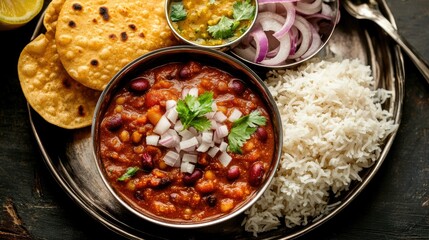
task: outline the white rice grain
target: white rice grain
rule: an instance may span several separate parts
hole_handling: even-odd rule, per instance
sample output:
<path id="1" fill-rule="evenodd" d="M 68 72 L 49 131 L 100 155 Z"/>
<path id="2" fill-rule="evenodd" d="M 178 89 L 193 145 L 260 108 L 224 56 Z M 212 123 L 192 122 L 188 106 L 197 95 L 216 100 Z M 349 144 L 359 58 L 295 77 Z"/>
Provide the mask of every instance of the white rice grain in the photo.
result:
<path id="1" fill-rule="evenodd" d="M 270 187 L 259 200 L 246 212 L 247 216 L 243 223 L 246 231 L 257 233 L 271 230 L 279 227 L 281 223 L 280 218 L 284 218 L 286 227 L 290 228 L 304 225 L 326 213 L 338 203 L 328 206 L 330 191 L 337 195 L 346 190 L 352 181 L 361 181 L 359 171 L 372 165 L 378 158 L 382 150 L 380 146 L 385 138 L 397 128 L 392 119 L 392 115 L 382 108 L 381 104 L 390 97 L 390 92 L 383 89 L 373 90 L 374 81 L 371 75 L 370 67 L 362 64 L 357 60 L 346 60 L 339 61 L 327 61 L 311 62 L 302 66 L 296 70 L 274 70 L 269 72 L 266 84 L 276 101 L 281 114 L 283 126 L 283 152 L 279 169 Z"/>

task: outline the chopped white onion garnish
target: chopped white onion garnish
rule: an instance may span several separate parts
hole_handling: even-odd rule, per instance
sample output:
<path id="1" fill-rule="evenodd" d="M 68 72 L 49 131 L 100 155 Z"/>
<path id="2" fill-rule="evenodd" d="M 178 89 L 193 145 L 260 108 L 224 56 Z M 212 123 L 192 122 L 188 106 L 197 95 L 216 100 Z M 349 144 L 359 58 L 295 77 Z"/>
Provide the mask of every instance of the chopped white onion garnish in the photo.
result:
<path id="1" fill-rule="evenodd" d="M 156 146 L 158 145 L 158 141 L 160 137 L 161 136 L 155 135 L 150 135 L 146 136 L 146 143 L 147 145 Z"/>
<path id="2" fill-rule="evenodd" d="M 213 140 L 213 132 L 211 131 L 204 131 L 202 134 L 202 142 L 207 143 L 211 143 Z"/>
<path id="3" fill-rule="evenodd" d="M 220 139 L 225 137 L 228 136 L 229 131 L 228 130 L 227 126 L 226 125 L 222 125 L 218 127 L 215 131 L 216 131 L 216 135 L 217 135 L 216 137 Z"/>
<path id="4" fill-rule="evenodd" d="M 174 130 L 178 132 L 181 132 L 183 129 L 183 125 L 181 121 L 179 120 L 175 123 L 174 128 Z"/>
<path id="5" fill-rule="evenodd" d="M 189 89 L 187 88 L 186 88 L 182 90 L 182 99 L 186 99 L 185 98 L 188 94 L 189 93 Z"/>
<path id="6" fill-rule="evenodd" d="M 188 130 L 195 136 L 197 136 L 198 135 L 198 131 L 194 128 L 193 127 L 189 127 Z"/>
<path id="7" fill-rule="evenodd" d="M 198 97 L 198 90 L 199 92 L 198 88 L 191 88 L 188 93 L 188 95 L 190 95 L 194 97 Z"/>
<path id="8" fill-rule="evenodd" d="M 181 141 L 180 144 L 180 149 L 184 150 L 185 149 L 191 148 L 192 147 L 196 147 L 198 145 L 198 141 L 196 137 L 192 137 L 192 138 L 185 140 Z"/>
<path id="9" fill-rule="evenodd" d="M 222 152 L 226 152 L 228 145 L 226 142 L 222 141 L 220 145 L 219 146 L 219 150 Z"/>
<path id="10" fill-rule="evenodd" d="M 172 108 L 168 110 L 167 109 L 166 115 L 168 120 L 170 120 L 173 124 L 176 123 L 176 122 L 178 118 L 178 113 L 176 109 L 177 108 Z"/>
<path id="11" fill-rule="evenodd" d="M 211 126 L 210 128 L 213 130 L 217 129 L 218 125 L 216 121 L 217 120 L 212 119 L 210 120 Z"/>
<path id="12" fill-rule="evenodd" d="M 229 121 L 232 122 L 233 122 L 237 120 L 242 116 L 242 112 L 240 111 L 236 108 L 234 108 L 230 114 L 230 116 L 228 118 Z"/>
<path id="13" fill-rule="evenodd" d="M 228 166 L 232 159 L 232 157 L 226 152 L 222 152 L 218 159 L 219 159 L 220 163 L 225 167 Z"/>
<path id="14" fill-rule="evenodd" d="M 169 110 L 176 107 L 177 103 L 175 100 L 167 100 L 166 103 L 166 110 Z"/>
<path id="15" fill-rule="evenodd" d="M 219 111 L 217 111 L 214 116 L 213 118 L 215 118 L 213 119 L 220 123 L 223 123 L 227 118 L 227 116 L 221 112 Z"/>
<path id="16" fill-rule="evenodd" d="M 159 141 L 159 144 L 165 147 L 169 147 L 168 148 L 175 146 L 175 145 L 174 141 L 173 136 L 167 136 L 163 138 L 162 137 Z"/>
<path id="17" fill-rule="evenodd" d="M 213 146 L 213 148 L 212 146 L 208 152 L 208 155 L 213 158 L 214 158 L 219 151 L 219 148 L 215 146 Z"/>
<path id="18" fill-rule="evenodd" d="M 197 155 L 193 154 L 185 154 L 187 153 L 183 154 L 182 161 L 183 162 L 197 163 Z"/>
<path id="19" fill-rule="evenodd" d="M 217 105 L 216 102 L 213 102 L 212 105 L 212 112 L 216 112 L 218 108 L 217 109 Z"/>
<path id="20" fill-rule="evenodd" d="M 193 133 L 186 129 L 178 132 L 181 137 L 182 135 L 182 140 L 187 140 L 195 136 Z"/>
<path id="21" fill-rule="evenodd" d="M 181 166 L 181 172 L 191 173 L 189 174 L 193 173 L 194 169 L 195 169 L 195 165 L 189 162 L 186 162 L 182 161 Z"/>
<path id="22" fill-rule="evenodd" d="M 166 164 L 172 167 L 176 167 L 180 166 L 180 156 L 177 152 L 169 150 L 165 155 L 163 159 Z"/>
<path id="23" fill-rule="evenodd" d="M 169 121 L 166 117 L 167 116 L 163 115 L 158 122 L 155 127 L 153 131 L 153 132 L 158 134 L 160 135 L 164 133 L 171 127 L 171 123 Z"/>
<path id="24" fill-rule="evenodd" d="M 210 148 L 211 144 L 206 142 L 203 142 L 203 144 L 202 142 L 196 150 L 198 152 L 208 152 L 206 151 Z"/>
<path id="25" fill-rule="evenodd" d="M 222 153 L 218 160 L 226 167 L 232 159 L 226 152 L 229 145 L 223 139 L 228 136 L 229 132 L 227 125 L 222 123 L 228 119 L 231 123 L 242 117 L 242 112 L 235 108 L 231 111 L 228 118 L 223 112 L 217 110 L 217 104 L 213 101 L 212 108 L 212 112 L 204 114 L 210 122 L 211 128 L 202 132 L 198 132 L 193 126 L 183 130 L 183 125 L 179 118 L 179 115 L 176 108 L 177 104 L 177 100 L 166 100 L 166 111 L 160 119 L 153 130 L 154 134 L 146 136 L 146 144 L 156 146 L 160 145 L 170 149 L 163 157 L 164 162 L 169 166 L 176 167 L 180 167 L 182 172 L 192 173 L 198 160 L 198 153 L 205 153 L 214 158 L 220 150 Z M 189 95 L 198 97 L 198 88 L 195 87 L 191 88 L 183 89 L 182 94 L 182 99 Z"/>

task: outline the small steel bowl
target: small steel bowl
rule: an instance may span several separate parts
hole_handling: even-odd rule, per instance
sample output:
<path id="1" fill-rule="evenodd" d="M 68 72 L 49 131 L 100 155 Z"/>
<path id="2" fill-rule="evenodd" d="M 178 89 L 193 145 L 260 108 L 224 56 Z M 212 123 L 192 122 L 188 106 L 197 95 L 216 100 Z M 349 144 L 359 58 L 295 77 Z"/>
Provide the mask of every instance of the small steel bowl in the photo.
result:
<path id="1" fill-rule="evenodd" d="M 230 53 L 234 56 L 241 60 L 253 68 L 261 71 L 265 71 L 273 69 L 282 69 L 294 67 L 299 65 L 316 56 L 324 57 L 328 54 L 325 50 L 325 47 L 332 36 L 334 32 L 336 26 L 340 18 L 340 0 L 324 0 L 324 4 L 326 4 L 331 8 L 333 12 L 333 16 L 330 21 L 326 20 L 324 26 L 320 28 L 319 33 L 321 37 L 322 43 L 316 51 L 309 55 L 303 58 L 296 60 L 288 60 L 285 64 L 275 65 L 267 65 L 255 62 L 245 58 L 234 52 L 234 49 L 230 49 Z M 234 47 L 239 46 L 237 43 Z"/>
<path id="2" fill-rule="evenodd" d="M 257 74 L 244 64 L 230 55 L 216 50 L 199 48 L 199 47 L 185 45 L 166 48 L 153 51 L 136 59 L 127 65 L 115 75 L 102 93 L 96 107 L 91 132 L 93 153 L 98 170 L 105 184 L 116 200 L 128 210 L 137 216 L 143 219 L 166 227 L 183 228 L 193 228 L 210 226 L 233 218 L 247 209 L 256 202 L 269 186 L 271 181 L 275 174 L 281 157 L 282 142 L 282 126 L 279 111 L 273 98 L 268 89 Z M 173 62 L 186 62 L 192 60 L 207 65 L 215 67 L 243 80 L 245 84 L 260 96 L 271 115 L 275 144 L 273 157 L 270 168 L 266 170 L 265 178 L 257 190 L 231 212 L 218 217 L 214 217 L 196 222 L 186 222 L 168 219 L 158 216 L 136 207 L 120 195 L 112 186 L 109 182 L 100 154 L 99 131 L 103 117 L 117 90 L 121 88 L 138 74 L 158 66 Z"/>
<path id="3" fill-rule="evenodd" d="M 250 25 L 244 33 L 242 34 L 237 38 L 231 41 L 218 45 L 206 45 L 200 44 L 194 41 L 189 40 L 183 37 L 177 30 L 174 26 L 174 24 L 171 19 L 170 14 L 170 10 L 171 4 L 177 2 L 181 2 L 181 0 L 167 0 L 165 4 L 165 14 L 167 21 L 168 24 L 172 31 L 174 35 L 179 41 L 183 43 L 201 47 L 204 48 L 213 49 L 222 51 L 226 51 L 230 49 L 240 43 L 241 41 L 247 34 L 251 29 L 255 23 L 256 21 L 258 11 L 258 7 L 257 0 L 251 0 L 255 5 L 255 13 Z"/>

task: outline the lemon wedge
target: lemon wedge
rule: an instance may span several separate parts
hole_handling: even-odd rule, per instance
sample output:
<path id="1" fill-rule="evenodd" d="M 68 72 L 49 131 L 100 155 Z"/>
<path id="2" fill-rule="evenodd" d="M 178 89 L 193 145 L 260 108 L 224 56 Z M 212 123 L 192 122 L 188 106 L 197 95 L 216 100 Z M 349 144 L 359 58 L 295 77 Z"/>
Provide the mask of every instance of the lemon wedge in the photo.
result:
<path id="1" fill-rule="evenodd" d="M 16 28 L 21 26 L 27 23 L 35 17 L 41 10 L 43 6 L 44 0 L 0 0 L 0 30 L 6 30 Z"/>

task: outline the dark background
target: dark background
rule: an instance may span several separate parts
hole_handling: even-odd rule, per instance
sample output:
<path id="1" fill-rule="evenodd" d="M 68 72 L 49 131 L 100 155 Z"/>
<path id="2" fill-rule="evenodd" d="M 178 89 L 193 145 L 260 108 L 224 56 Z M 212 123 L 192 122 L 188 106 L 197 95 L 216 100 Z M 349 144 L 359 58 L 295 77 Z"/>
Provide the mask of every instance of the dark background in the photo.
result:
<path id="1" fill-rule="evenodd" d="M 119 237 L 94 220 L 75 204 L 58 185 L 45 166 L 33 137 L 29 122 L 26 101 L 20 89 L 16 67 L 20 52 L 29 41 L 37 20 L 33 21 L 19 29 L 0 33 L 0 52 L 1 56 L 0 89 L 0 239 L 118 239 Z M 364 191 L 343 211 L 317 229 L 302 237 L 302 239 L 429 239 L 429 86 L 409 59 L 404 54 L 406 80 L 402 122 L 394 143 L 382 167 Z M 397 22 L 399 31 L 424 58 L 429 62 L 429 0 L 387 0 Z"/>

